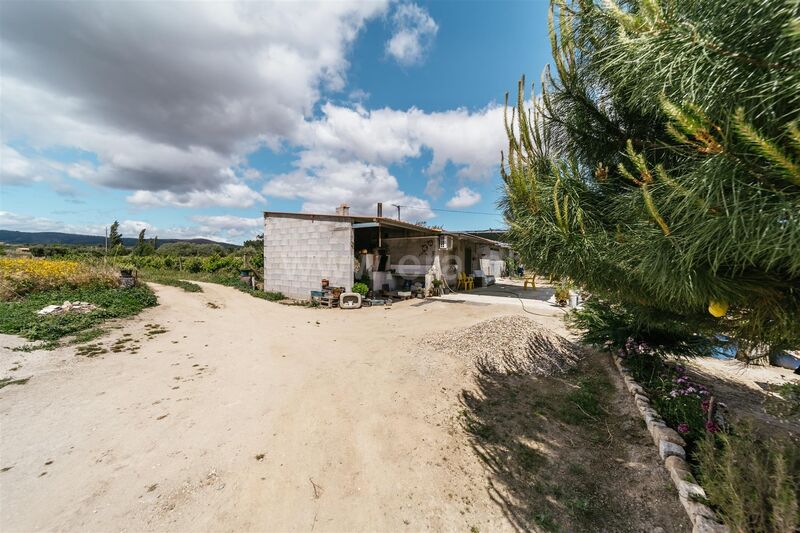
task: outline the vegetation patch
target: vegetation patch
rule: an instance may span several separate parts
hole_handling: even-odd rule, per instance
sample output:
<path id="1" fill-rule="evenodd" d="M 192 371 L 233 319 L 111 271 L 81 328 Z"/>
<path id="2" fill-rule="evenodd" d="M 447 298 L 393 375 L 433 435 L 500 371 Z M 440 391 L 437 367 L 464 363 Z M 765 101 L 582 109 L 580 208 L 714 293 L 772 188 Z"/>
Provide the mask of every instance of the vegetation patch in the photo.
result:
<path id="1" fill-rule="evenodd" d="M 764 408 L 766 412 L 777 418 L 785 420 L 796 420 L 800 419 L 800 382 L 790 382 L 779 385 L 771 384 L 768 390 L 774 394 L 766 398 L 764 404 Z"/>
<path id="2" fill-rule="evenodd" d="M 6 378 L 0 379 L 0 389 L 1 389 L 9 385 L 24 385 L 29 381 L 30 377 L 29 378 L 15 379 L 10 378 Z"/>
<path id="3" fill-rule="evenodd" d="M 480 372 L 476 377 L 477 389 L 463 392 L 462 424 L 478 457 L 485 463 L 491 475 L 491 485 L 508 516 L 521 531 L 596 531 L 600 523 L 603 530 L 616 531 L 637 529 L 630 524 L 675 523 L 686 519 L 678 505 L 669 504 L 669 516 L 654 519 L 655 506 L 638 499 L 644 493 L 668 503 L 674 499 L 667 484 L 659 480 L 648 485 L 642 470 L 626 469 L 621 465 L 628 462 L 628 446 L 652 446 L 642 427 L 630 419 L 629 413 L 621 412 L 615 401 L 615 389 L 611 381 L 607 361 L 595 354 L 578 363 L 578 367 L 556 376 L 542 376 Z"/>
<path id="4" fill-rule="evenodd" d="M 28 258 L 0 258 L 0 300 L 8 301 L 22 298 L 31 293 L 54 290 L 61 288 L 75 288 L 88 285 L 112 287 L 117 283 L 116 277 L 111 269 L 100 266 L 91 266 L 77 261 L 36 259 Z M 55 303 L 63 303 L 66 299 Z"/>
<path id="5" fill-rule="evenodd" d="M 202 292 L 202 287 L 191 281 L 197 281 L 218 284 L 234 288 L 258 298 L 276 302 L 287 298 L 281 293 L 253 289 L 246 283 L 241 281 L 238 276 L 238 272 L 232 272 L 228 270 L 224 270 L 209 272 L 202 269 L 197 269 L 181 271 L 168 269 L 160 270 L 151 267 L 140 270 L 140 277 L 145 281 L 180 287 L 189 292 Z"/>
<path id="6" fill-rule="evenodd" d="M 26 352 L 24 353 L 32 352 L 38 350 L 52 350 L 58 348 L 61 344 L 57 341 L 44 341 L 46 342 L 29 343 L 19 346 L 10 349 L 15 352 Z"/>
<path id="7" fill-rule="evenodd" d="M 109 352 L 103 347 L 101 343 L 92 343 L 90 344 L 82 345 L 77 347 L 76 351 L 76 355 L 81 356 L 88 357 L 92 358 Z"/>
<path id="8" fill-rule="evenodd" d="M 0 333 L 18 335 L 33 341 L 56 341 L 68 335 L 82 334 L 87 336 L 98 335 L 96 327 L 108 319 L 125 317 L 134 315 L 146 308 L 157 304 L 157 299 L 151 290 L 144 285 L 126 289 L 95 284 L 78 287 L 69 287 L 30 293 L 20 299 L 0 301 Z M 76 300 L 90 302 L 99 308 L 87 313 L 68 313 L 38 316 L 36 312 L 48 305 L 57 304 L 69 300 Z"/>
<path id="9" fill-rule="evenodd" d="M 147 323 L 149 324 L 145 324 L 145 335 L 151 338 L 156 335 L 162 334 L 167 332 L 168 330 L 164 328 L 158 324 L 153 324 Z"/>
<path id="10" fill-rule="evenodd" d="M 786 532 L 797 531 L 800 524 L 800 441 L 757 435 L 747 424 L 740 424 L 734 431 L 706 437 L 699 444 L 696 456 L 701 484 L 706 491 L 710 504 L 714 506 L 726 525 L 734 531 L 773 532 Z"/>
<path id="11" fill-rule="evenodd" d="M 141 276 L 143 280 L 161 284 L 180 288 L 187 292 L 203 292 L 202 287 L 196 283 L 181 279 L 187 277 L 185 273 L 168 270 L 158 270 L 151 268 L 141 272 Z"/>

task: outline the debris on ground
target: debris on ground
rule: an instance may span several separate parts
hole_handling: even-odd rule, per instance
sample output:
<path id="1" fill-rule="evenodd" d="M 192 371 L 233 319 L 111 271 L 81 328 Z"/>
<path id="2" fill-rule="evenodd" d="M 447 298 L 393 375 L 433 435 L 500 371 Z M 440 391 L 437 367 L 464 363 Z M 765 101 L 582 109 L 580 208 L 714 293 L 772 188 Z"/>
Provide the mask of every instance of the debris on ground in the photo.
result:
<path id="1" fill-rule="evenodd" d="M 582 348 L 578 345 L 523 316 L 511 315 L 486 320 L 467 328 L 429 336 L 424 339 L 424 344 L 434 349 L 452 353 L 472 359 L 480 371 L 488 373 L 514 374 L 551 375 L 563 372 L 576 365 L 584 353 Z"/>
<path id="2" fill-rule="evenodd" d="M 37 312 L 37 315 L 42 316 L 53 314 L 61 314 L 69 312 L 87 313 L 98 308 L 96 305 L 86 302 L 76 301 L 72 302 L 68 301 L 64 301 L 61 305 L 50 305 L 45 307 Z"/>

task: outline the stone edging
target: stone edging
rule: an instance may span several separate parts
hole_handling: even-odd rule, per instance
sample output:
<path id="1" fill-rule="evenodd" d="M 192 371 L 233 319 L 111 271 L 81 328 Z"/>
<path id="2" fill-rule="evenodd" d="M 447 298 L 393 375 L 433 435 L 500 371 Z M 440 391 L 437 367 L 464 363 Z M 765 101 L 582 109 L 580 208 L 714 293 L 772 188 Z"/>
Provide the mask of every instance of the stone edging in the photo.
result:
<path id="1" fill-rule="evenodd" d="M 729 528 L 717 522 L 713 510 L 693 498 L 706 498 L 705 490 L 696 482 L 686 461 L 685 441 L 677 432 L 666 425 L 660 415 L 652 407 L 644 389 L 632 377 L 630 373 L 622 364 L 622 360 L 618 355 L 613 355 L 614 363 L 621 375 L 627 389 L 634 399 L 635 404 L 642 416 L 651 435 L 673 483 L 678 491 L 680 501 L 687 513 L 693 525 L 693 533 L 729 533 Z"/>

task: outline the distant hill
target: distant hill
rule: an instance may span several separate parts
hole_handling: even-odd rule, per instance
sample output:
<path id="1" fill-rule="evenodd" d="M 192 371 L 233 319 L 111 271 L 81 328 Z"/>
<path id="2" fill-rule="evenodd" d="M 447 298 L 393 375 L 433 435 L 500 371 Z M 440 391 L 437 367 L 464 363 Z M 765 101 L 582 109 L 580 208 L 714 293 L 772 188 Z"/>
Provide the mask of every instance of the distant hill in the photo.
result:
<path id="1" fill-rule="evenodd" d="M 105 242 L 104 236 L 85 235 L 55 232 L 25 232 L 0 229 L 0 242 L 9 244 L 22 245 L 53 244 L 95 246 L 102 246 Z M 238 247 L 235 245 L 201 238 L 191 239 L 165 239 L 159 238 L 157 243 L 161 244 L 179 242 L 185 242 L 199 244 L 216 244 L 227 247 Z M 127 246 L 133 246 L 137 244 L 138 238 L 123 238 L 123 244 Z"/>

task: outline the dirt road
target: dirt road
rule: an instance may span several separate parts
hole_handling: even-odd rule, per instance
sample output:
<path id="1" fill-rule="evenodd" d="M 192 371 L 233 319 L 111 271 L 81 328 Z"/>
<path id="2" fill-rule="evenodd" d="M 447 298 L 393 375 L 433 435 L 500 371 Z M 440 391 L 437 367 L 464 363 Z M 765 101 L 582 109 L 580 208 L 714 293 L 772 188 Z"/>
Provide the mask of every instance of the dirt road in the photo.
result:
<path id="1" fill-rule="evenodd" d="M 466 361 L 439 353 L 423 357 L 414 348 L 418 338 L 433 331 L 462 327 L 493 316 L 520 312 L 518 306 L 435 303 L 348 311 L 295 308 L 266 302 L 225 287 L 203 284 L 204 293 L 187 293 L 173 287 L 156 287 L 161 305 L 123 323 L 100 341 L 105 349 L 117 345 L 119 349 L 91 358 L 74 355 L 74 348 L 28 354 L 7 350 L 17 339 L 1 338 L 3 368 L 19 364 L 14 376 L 34 375 L 27 384 L 0 388 L 0 505 L 0 530 L 121 531 L 155 530 L 430 531 L 500 531 L 513 527 L 486 490 L 486 472 L 458 423 L 460 393 L 473 371 Z M 559 329 L 558 318 L 538 318 Z"/>

